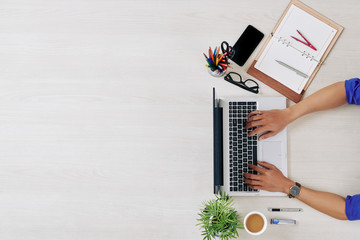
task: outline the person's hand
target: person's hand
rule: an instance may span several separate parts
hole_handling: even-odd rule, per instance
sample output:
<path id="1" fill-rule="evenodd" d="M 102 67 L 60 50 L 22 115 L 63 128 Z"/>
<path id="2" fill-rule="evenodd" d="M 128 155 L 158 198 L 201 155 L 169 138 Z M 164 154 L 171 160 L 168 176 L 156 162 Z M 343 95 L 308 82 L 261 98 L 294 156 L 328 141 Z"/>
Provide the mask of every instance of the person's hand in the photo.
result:
<path id="1" fill-rule="evenodd" d="M 259 140 L 262 140 L 271 137 L 277 134 L 285 128 L 291 121 L 290 109 L 282 109 L 284 110 L 279 110 L 259 111 L 259 110 L 251 112 L 248 116 L 248 121 L 246 125 L 246 129 L 257 127 L 252 131 L 247 135 L 252 136 L 264 132 L 266 132 L 259 137 Z"/>
<path id="2" fill-rule="evenodd" d="M 253 169 L 259 173 L 259 175 L 247 173 L 244 173 L 245 181 L 251 189 L 255 189 L 264 190 L 272 192 L 283 192 L 288 194 L 290 187 L 295 185 L 295 183 L 289 179 L 285 177 L 282 173 L 277 167 L 272 164 L 265 162 L 260 162 L 259 160 L 258 164 L 266 169 L 248 163 L 249 168 Z"/>

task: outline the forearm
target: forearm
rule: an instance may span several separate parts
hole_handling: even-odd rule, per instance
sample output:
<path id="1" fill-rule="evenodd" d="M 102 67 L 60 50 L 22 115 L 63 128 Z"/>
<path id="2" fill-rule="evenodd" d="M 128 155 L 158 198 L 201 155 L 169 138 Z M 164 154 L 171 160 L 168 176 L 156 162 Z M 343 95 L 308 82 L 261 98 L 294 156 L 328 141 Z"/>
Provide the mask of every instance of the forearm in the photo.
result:
<path id="1" fill-rule="evenodd" d="M 342 81 L 331 85 L 320 90 L 298 103 L 287 109 L 289 116 L 289 123 L 300 117 L 309 113 L 325 110 L 337 107 L 347 103 L 345 87 L 345 83 Z M 301 192 L 297 199 L 303 202 L 316 210 L 340 220 L 348 220 L 345 211 L 345 198 L 332 193 L 313 190 L 305 187 L 301 187 Z M 293 184 L 289 181 L 285 189 L 289 189 L 289 184 Z M 288 194 L 289 190 L 284 191 Z"/>
<path id="2" fill-rule="evenodd" d="M 311 207 L 323 213 L 333 217 L 340 220 L 348 220 L 345 212 L 345 198 L 342 197 L 336 194 L 330 193 L 328 192 L 316 191 L 302 186 L 300 195 L 297 198 Z"/>
<path id="3" fill-rule="evenodd" d="M 331 85 L 320 90 L 308 97 L 299 103 L 289 108 L 290 115 L 291 115 L 290 122 L 302 116 L 313 112 L 325 110 L 337 107 L 347 103 L 345 87 L 345 83 L 342 81 Z M 303 202 L 313 208 L 323 213 L 333 217 L 337 219 L 344 220 L 348 220 L 345 211 L 345 198 L 338 195 L 332 193 L 313 190 L 305 187 L 301 187 L 301 192 L 297 199 Z"/>
<path id="4" fill-rule="evenodd" d="M 254 174 L 244 173 L 245 181 L 251 188 L 256 189 L 264 190 L 274 192 L 282 192 L 288 194 L 290 193 L 290 188 L 294 186 L 295 182 L 285 177 L 281 171 L 272 164 L 266 162 L 258 161 L 259 166 L 249 164 L 249 168 L 250 168 L 258 172 L 258 174 Z M 313 190 L 302 186 L 300 187 L 300 194 L 296 198 L 301 201 L 315 209 L 335 218 L 343 220 L 347 220 L 345 209 L 346 202 L 345 198 L 335 194 L 331 193 Z"/>
<path id="5" fill-rule="evenodd" d="M 345 212 L 345 198 L 342 197 L 336 194 L 331 193 L 327 192 L 313 190 L 302 186 L 300 194 L 296 198 L 301 201 L 313 208 L 323 213 L 340 220 L 348 220 Z M 289 195 L 289 190 L 291 186 L 295 185 L 295 183 L 289 180 L 286 184 L 284 183 L 284 192 Z"/>
<path id="6" fill-rule="evenodd" d="M 300 117 L 309 113 L 318 111 L 325 110 L 337 107 L 347 103 L 345 87 L 344 81 L 342 81 L 328 86 L 318 91 L 306 98 L 300 102 L 288 108 L 289 113 L 290 117 L 290 122 L 291 122 Z"/>

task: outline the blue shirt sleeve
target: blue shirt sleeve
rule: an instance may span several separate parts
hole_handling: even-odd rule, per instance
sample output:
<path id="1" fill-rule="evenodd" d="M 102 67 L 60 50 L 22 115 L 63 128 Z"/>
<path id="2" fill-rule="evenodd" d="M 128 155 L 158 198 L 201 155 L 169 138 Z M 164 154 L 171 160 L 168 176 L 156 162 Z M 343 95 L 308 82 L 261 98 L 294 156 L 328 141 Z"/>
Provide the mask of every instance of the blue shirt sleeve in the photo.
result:
<path id="1" fill-rule="evenodd" d="M 347 196 L 346 201 L 346 205 L 345 210 L 348 220 L 352 220 L 350 221 L 356 220 L 360 220 L 360 194 L 356 194 L 358 195 L 351 196 Z"/>
<path id="2" fill-rule="evenodd" d="M 360 79 L 358 78 L 354 78 L 345 81 L 345 86 L 347 102 L 350 104 L 353 104 L 360 105 Z"/>

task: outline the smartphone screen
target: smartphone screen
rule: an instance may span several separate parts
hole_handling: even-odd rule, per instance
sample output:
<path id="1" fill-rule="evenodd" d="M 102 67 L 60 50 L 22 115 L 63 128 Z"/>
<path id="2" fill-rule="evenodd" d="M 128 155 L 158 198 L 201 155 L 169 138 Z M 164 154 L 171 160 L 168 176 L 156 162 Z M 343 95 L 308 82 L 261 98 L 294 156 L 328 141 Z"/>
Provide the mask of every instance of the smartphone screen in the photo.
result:
<path id="1" fill-rule="evenodd" d="M 265 35 L 249 24 L 248 26 L 242 34 L 238 40 L 233 47 L 235 51 L 235 56 L 231 59 L 240 66 L 243 66 L 247 60 L 256 48 L 264 36 Z"/>

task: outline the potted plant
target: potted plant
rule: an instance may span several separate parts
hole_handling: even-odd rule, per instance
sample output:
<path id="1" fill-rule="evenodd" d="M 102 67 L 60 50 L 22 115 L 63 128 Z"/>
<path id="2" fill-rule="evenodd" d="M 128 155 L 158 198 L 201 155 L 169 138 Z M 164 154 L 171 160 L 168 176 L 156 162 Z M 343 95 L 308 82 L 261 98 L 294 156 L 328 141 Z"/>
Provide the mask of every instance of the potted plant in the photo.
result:
<path id="1" fill-rule="evenodd" d="M 199 223 L 196 225 L 200 225 L 204 239 L 211 240 L 217 237 L 222 240 L 227 240 L 239 236 L 237 229 L 243 229 L 243 225 L 240 223 L 239 216 L 233 206 L 233 202 L 231 198 L 227 194 L 220 193 L 220 196 L 215 195 L 216 198 L 204 203 L 202 208 L 199 214 L 200 218 L 198 219 Z"/>

